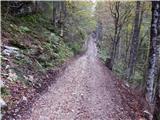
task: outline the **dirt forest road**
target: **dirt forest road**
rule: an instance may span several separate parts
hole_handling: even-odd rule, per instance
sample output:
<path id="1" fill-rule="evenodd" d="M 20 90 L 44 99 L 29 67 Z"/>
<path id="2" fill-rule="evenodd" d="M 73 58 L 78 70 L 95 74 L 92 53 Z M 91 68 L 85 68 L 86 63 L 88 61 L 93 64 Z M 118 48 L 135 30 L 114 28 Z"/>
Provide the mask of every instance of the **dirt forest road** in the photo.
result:
<path id="1" fill-rule="evenodd" d="M 82 56 L 75 61 L 68 67 L 66 69 L 63 75 L 57 78 L 56 84 L 51 85 L 48 91 L 44 94 L 34 103 L 30 117 L 25 119 L 30 120 L 128 120 L 132 119 L 128 116 L 127 110 L 126 112 L 121 104 L 121 98 L 117 91 L 117 89 L 115 85 L 115 81 L 112 80 L 108 71 L 99 60 L 96 56 L 97 56 L 97 52 L 96 45 L 93 38 L 90 39 L 88 46 L 88 50 L 85 55 Z"/>

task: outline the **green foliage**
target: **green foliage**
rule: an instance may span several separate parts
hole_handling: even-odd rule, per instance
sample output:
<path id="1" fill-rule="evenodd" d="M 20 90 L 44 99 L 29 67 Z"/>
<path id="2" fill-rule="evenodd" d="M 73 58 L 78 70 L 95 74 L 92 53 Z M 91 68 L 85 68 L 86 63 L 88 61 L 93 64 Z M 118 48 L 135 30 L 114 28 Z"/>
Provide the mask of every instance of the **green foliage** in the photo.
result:
<path id="1" fill-rule="evenodd" d="M 79 53 L 80 53 L 81 49 L 81 48 L 80 44 L 76 43 L 73 43 L 68 46 L 71 48 L 75 55 Z"/>
<path id="2" fill-rule="evenodd" d="M 9 95 L 10 94 L 9 90 L 5 87 L 1 87 L 1 95 L 4 96 Z"/>
<path id="3" fill-rule="evenodd" d="M 19 29 L 20 32 L 25 33 L 31 32 L 31 31 L 28 27 L 24 26 L 20 26 Z"/>
<path id="4" fill-rule="evenodd" d="M 143 72 L 141 71 L 136 70 L 134 74 L 132 83 L 136 84 L 137 85 L 143 85 L 144 84 L 143 81 L 144 83 Z"/>
<path id="5" fill-rule="evenodd" d="M 118 62 L 113 66 L 113 70 L 120 76 L 123 76 L 125 72 L 124 71 L 124 64 L 123 63 L 119 61 L 120 62 Z"/>
<path id="6" fill-rule="evenodd" d="M 43 67 L 46 68 L 55 66 L 61 64 L 68 58 L 72 56 L 73 54 L 71 50 L 63 41 L 60 37 L 53 33 L 46 32 L 45 35 L 46 33 L 46 37 L 48 34 L 48 42 L 47 42 L 44 44 L 45 52 L 38 57 L 38 60 Z"/>
<path id="7" fill-rule="evenodd" d="M 74 55 L 73 54 L 73 53 L 70 48 L 63 43 L 62 43 L 60 48 L 59 46 L 59 52 L 58 50 L 59 55 L 58 58 L 60 61 L 60 63 L 62 63 L 68 58 Z"/>
<path id="8" fill-rule="evenodd" d="M 69 44 L 74 52 L 75 54 L 79 52 L 77 51 L 81 51 L 82 47 L 85 42 L 86 38 L 87 35 L 95 29 L 96 23 L 95 19 L 94 18 L 94 12 L 93 8 L 94 4 L 91 2 L 78 1 L 74 2 L 67 2 L 67 12 L 68 10 L 67 16 L 65 20 L 65 30 L 67 33 L 67 35 L 65 37 L 66 41 L 69 42 Z M 71 43 L 73 43 L 73 45 L 70 44 Z"/>
<path id="9" fill-rule="evenodd" d="M 35 24 L 33 23 L 37 23 L 38 19 L 41 15 L 39 14 L 34 14 L 36 15 L 31 15 L 23 16 L 16 19 L 19 19 L 25 22 L 29 22 Z"/>
<path id="10" fill-rule="evenodd" d="M 109 57 L 107 52 L 106 49 L 99 49 L 98 54 L 99 52 L 98 56 L 99 54 L 99 58 L 105 62 L 107 60 L 105 59 Z"/>

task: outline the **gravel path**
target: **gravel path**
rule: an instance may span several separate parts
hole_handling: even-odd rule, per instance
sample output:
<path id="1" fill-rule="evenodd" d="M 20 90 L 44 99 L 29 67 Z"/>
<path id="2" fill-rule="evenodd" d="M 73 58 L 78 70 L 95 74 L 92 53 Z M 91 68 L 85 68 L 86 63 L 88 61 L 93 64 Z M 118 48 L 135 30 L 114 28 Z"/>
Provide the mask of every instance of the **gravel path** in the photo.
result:
<path id="1" fill-rule="evenodd" d="M 96 46 L 92 37 L 88 45 L 88 49 L 87 53 L 72 63 L 65 71 L 63 75 L 57 78 L 57 82 L 51 86 L 47 92 L 41 96 L 39 100 L 34 103 L 30 117 L 26 120 L 129 120 L 131 119 L 128 115 L 127 111 L 124 110 L 121 104 L 121 98 L 116 90 L 115 81 L 112 80 L 107 70 L 97 58 L 97 51 Z"/>

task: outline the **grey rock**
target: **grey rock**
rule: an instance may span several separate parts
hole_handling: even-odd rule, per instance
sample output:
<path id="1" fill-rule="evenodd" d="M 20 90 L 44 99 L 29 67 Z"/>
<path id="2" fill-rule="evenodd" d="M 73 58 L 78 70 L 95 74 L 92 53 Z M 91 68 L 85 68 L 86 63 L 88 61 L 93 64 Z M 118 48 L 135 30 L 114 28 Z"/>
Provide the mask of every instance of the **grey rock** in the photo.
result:
<path id="1" fill-rule="evenodd" d="M 14 50 L 20 50 L 18 48 L 10 46 L 4 46 L 5 49 Z"/>
<path id="2" fill-rule="evenodd" d="M 7 106 L 6 102 L 0 97 L 0 107 L 2 108 Z"/>
<path id="3" fill-rule="evenodd" d="M 10 56 L 12 54 L 17 55 L 15 56 L 20 56 L 19 49 L 15 47 L 8 46 L 4 46 L 5 49 L 3 50 L 3 54 Z"/>
<path id="4" fill-rule="evenodd" d="M 1 79 L 0 82 L 0 87 L 4 87 L 4 83 Z"/>
<path id="5" fill-rule="evenodd" d="M 142 111 L 144 112 L 144 115 L 147 120 L 153 120 L 153 115 L 147 110 Z"/>
<path id="6" fill-rule="evenodd" d="M 0 113 L 0 120 L 2 120 L 3 115 L 4 114 Z"/>
<path id="7" fill-rule="evenodd" d="M 22 100 L 27 102 L 27 97 L 23 96 L 22 99 Z"/>

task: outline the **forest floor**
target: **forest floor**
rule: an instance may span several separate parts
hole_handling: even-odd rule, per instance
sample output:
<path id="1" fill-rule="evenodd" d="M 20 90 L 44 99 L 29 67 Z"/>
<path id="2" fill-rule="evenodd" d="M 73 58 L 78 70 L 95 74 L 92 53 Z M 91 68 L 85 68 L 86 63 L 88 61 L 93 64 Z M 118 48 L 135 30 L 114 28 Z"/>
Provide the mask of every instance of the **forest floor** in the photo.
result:
<path id="1" fill-rule="evenodd" d="M 138 101 L 131 91 L 128 91 L 126 86 L 119 81 L 115 79 L 114 75 L 107 69 L 97 57 L 97 50 L 96 45 L 93 38 L 89 42 L 87 52 L 76 60 L 70 65 L 65 69 L 64 74 L 56 78 L 56 83 L 51 85 L 46 93 L 42 94 L 39 99 L 35 101 L 30 111 L 30 114 L 26 113 L 20 119 L 27 120 L 137 120 L 141 118 L 141 114 L 140 109 L 142 109 Z M 126 103 L 128 101 L 131 103 Z"/>

